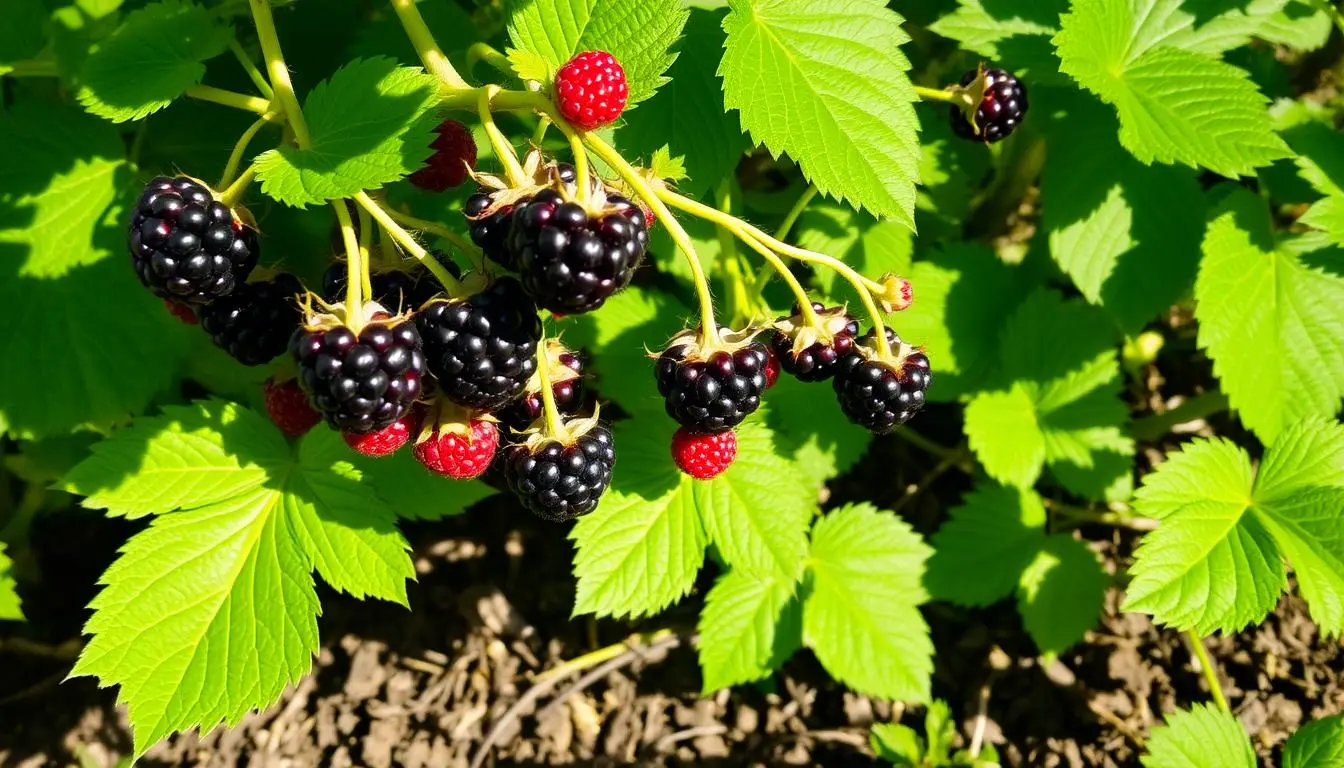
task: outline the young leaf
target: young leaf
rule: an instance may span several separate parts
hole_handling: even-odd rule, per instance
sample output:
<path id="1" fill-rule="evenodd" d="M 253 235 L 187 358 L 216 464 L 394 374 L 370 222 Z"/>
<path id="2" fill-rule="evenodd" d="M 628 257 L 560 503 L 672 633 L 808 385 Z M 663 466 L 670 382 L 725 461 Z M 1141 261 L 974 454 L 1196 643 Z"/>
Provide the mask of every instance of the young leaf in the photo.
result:
<path id="1" fill-rule="evenodd" d="M 929 701 L 933 646 L 918 606 L 928 598 L 921 583 L 925 563 L 932 550 L 897 516 L 866 505 L 850 505 L 825 515 L 814 525 L 809 563 L 809 587 L 803 606 L 803 639 L 831 675 L 857 692 L 889 699 L 923 702 Z"/>
<path id="2" fill-rule="evenodd" d="M 578 520 L 568 537 L 575 542 L 574 572 L 578 579 L 574 614 L 635 618 L 656 613 L 687 594 L 703 562 L 707 539 L 696 504 L 695 481 L 676 471 L 668 453 L 673 428 L 663 419 L 655 428 L 638 418 L 617 424 L 614 437 L 620 453 L 620 470 L 614 475 L 613 484 L 596 510 Z"/>
<path id="3" fill-rule="evenodd" d="M 1290 242 L 1275 244 L 1266 206 L 1250 192 L 1235 192 L 1227 201 L 1227 210 L 1210 223 L 1203 245 L 1204 256 L 1195 287 L 1199 325 L 1198 342 L 1214 361 L 1214 370 L 1243 422 L 1265 442 L 1271 444 L 1286 425 L 1306 416 L 1335 414 L 1344 395 L 1344 278 L 1337 272 L 1306 264 Z M 1279 361 L 1277 365 L 1264 365 L 1267 358 Z"/>
<path id="4" fill-rule="evenodd" d="M 1018 591 L 1018 607 L 1025 628 L 1043 654 L 1058 654 L 1082 640 L 1086 631 L 1095 626 L 1101 611 L 1109 579 L 1095 553 L 1082 542 L 1066 535 L 1054 534 L 1045 539 L 1034 558 L 1022 573 Z"/>
<path id="5" fill-rule="evenodd" d="M 190 87 L 200 82 L 206 71 L 203 62 L 223 52 L 233 33 L 211 10 L 181 0 L 161 0 L 129 14 L 115 32 L 95 46 L 84 61 L 79 78 L 78 100 L 92 113 L 116 122 L 140 119 L 165 107 Z"/>
<path id="6" fill-rule="evenodd" d="M 861 274 L 876 277 L 889 273 L 905 276 L 910 274 L 914 235 L 909 229 L 891 221 L 878 221 L 867 215 L 828 201 L 812 203 L 800 216 L 796 225 L 797 241 L 801 247 L 828 254 L 844 261 Z M 814 277 L 821 290 L 821 298 L 836 303 L 845 303 L 857 309 L 862 306 L 852 286 L 830 269 L 818 269 Z"/>
<path id="7" fill-rule="evenodd" d="M 1210 56 L 1159 43 L 1170 33 L 1159 28 L 1169 17 L 1169 12 L 1137 17 L 1128 0 L 1075 0 L 1054 39 L 1061 61 L 1061 70 L 1119 110 L 1121 144 L 1142 162 L 1178 163 L 1205 168 L 1226 176 L 1246 174 L 1277 159 L 1290 156 L 1288 148 L 1272 130 L 1265 106 L 1267 101 L 1250 80 L 1246 72 Z M 1173 11 L 1177 4 L 1169 4 L 1163 11 Z"/>
<path id="8" fill-rule="evenodd" d="M 1167 718 L 1166 725 L 1155 728 L 1146 744 L 1148 753 L 1140 759 L 1145 768 L 1255 768 L 1258 764 L 1250 741 L 1238 720 L 1230 714 L 1211 704 L 1196 704 L 1190 712 L 1178 711 Z"/>
<path id="9" fill-rule="evenodd" d="M 283 145 L 260 154 L 256 161 L 263 192 L 280 201 L 300 208 L 376 188 L 415 172 L 431 154 L 430 146 L 437 117 L 432 110 L 437 101 L 436 80 L 418 67 L 400 67 L 392 58 L 378 57 L 353 61 L 314 88 L 304 101 L 303 110 L 311 136 L 311 146 L 304 149 Z"/>
<path id="10" fill-rule="evenodd" d="M 161 302 L 142 289 L 126 261 L 123 201 L 132 201 L 139 192 L 130 187 L 122 140 L 113 125 L 72 107 L 27 98 L 0 111 L 0 142 L 9 147 L 23 147 L 0 166 L 0 185 L 7 199 L 0 211 L 0 302 L 11 322 L 0 323 L 0 345 L 14 361 L 25 361 L 22 375 L 0 375 L 0 430 L 31 438 L 60 433 L 88 424 L 104 427 L 144 408 L 154 394 L 167 386 L 187 339 L 184 327 L 165 312 Z"/>
<path id="11" fill-rule="evenodd" d="M 0 542 L 0 620 L 24 621 L 24 617 L 22 611 L 20 599 L 16 591 L 16 583 L 11 574 L 12 563 L 5 553 L 5 545 Z"/>
<path id="12" fill-rule="evenodd" d="M 908 766 L 912 768 L 921 765 L 924 751 L 920 737 L 914 729 L 898 723 L 876 723 L 871 727 L 870 744 L 877 757 L 896 766 Z"/>
<path id="13" fill-rule="evenodd" d="M 513 45 L 540 55 L 555 71 L 580 51 L 599 50 L 610 52 L 622 66 L 628 82 L 630 106 L 647 99 L 668 79 L 664 74 L 678 57 L 669 50 L 678 38 L 687 19 L 688 11 L 678 0 L 534 0 L 515 5 L 508 27 L 509 38 Z"/>
<path id="14" fill-rule="evenodd" d="M 726 107 L 739 110 L 743 126 L 776 157 L 787 152 L 821 192 L 912 228 L 919 159 L 918 121 L 913 105 L 917 99 L 907 73 L 911 65 L 899 46 L 910 39 L 901 27 L 902 18 L 879 0 L 729 0 L 731 11 L 723 23 L 729 39 L 718 73 L 723 77 Z"/>
<path id="15" fill-rule="evenodd" d="M 932 538 L 933 554 L 929 560 L 924 583 L 932 597 L 965 606 L 986 606 L 1012 594 L 1045 541 L 1046 511 L 1040 498 L 1034 491 L 1006 486 L 989 485 L 976 489 L 964 497 L 961 504 L 951 510 L 949 519 Z"/>
<path id="16" fill-rule="evenodd" d="M 1292 735 L 1284 746 L 1282 758 L 1282 768 L 1329 768 L 1333 766 L 1344 765 L 1344 717 L 1336 715 L 1314 721 L 1302 727 Z"/>
<path id="17" fill-rule="evenodd" d="M 706 596 L 706 603 L 698 623 L 700 634 L 698 650 L 703 677 L 703 691 L 707 694 L 724 687 L 756 681 L 765 677 L 797 649 L 801 632 L 801 617 L 798 603 L 794 598 L 796 580 L 775 576 L 754 576 L 734 569 L 721 576 Z"/>

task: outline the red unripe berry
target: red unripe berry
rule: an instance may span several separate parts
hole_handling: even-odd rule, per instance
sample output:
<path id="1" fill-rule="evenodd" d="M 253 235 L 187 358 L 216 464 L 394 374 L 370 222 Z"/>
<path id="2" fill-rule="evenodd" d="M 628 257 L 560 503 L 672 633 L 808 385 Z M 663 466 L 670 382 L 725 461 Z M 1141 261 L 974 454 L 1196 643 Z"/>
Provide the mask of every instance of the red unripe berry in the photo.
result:
<path id="1" fill-rule="evenodd" d="M 192 307 L 186 304 L 174 301 L 170 299 L 164 299 L 163 302 L 166 309 L 176 318 L 183 323 L 189 325 L 197 325 L 199 321 Z"/>
<path id="2" fill-rule="evenodd" d="M 781 366 L 778 358 L 772 350 L 768 350 L 768 354 L 766 362 L 763 368 L 763 372 L 766 380 L 766 389 L 772 388 L 777 381 L 780 374 Z"/>
<path id="3" fill-rule="evenodd" d="M 363 455 L 373 457 L 383 457 L 393 454 L 407 443 L 418 429 L 422 414 L 418 408 L 412 410 L 388 426 L 370 433 L 360 433 L 346 432 L 342 433 L 346 443 L 357 452 Z"/>
<path id="4" fill-rule="evenodd" d="M 433 472 L 456 479 L 466 479 L 478 477 L 488 469 L 499 445 L 499 431 L 494 423 L 482 420 L 472 420 L 469 433 L 447 430 L 434 433 L 431 437 L 414 445 L 414 454 L 419 462 Z"/>
<path id="5" fill-rule="evenodd" d="M 731 430 L 710 434 L 695 433 L 682 426 L 673 436 L 671 451 L 675 462 L 679 469 L 695 479 L 710 479 L 720 474 L 730 466 L 737 454 L 737 441 L 735 431 Z"/>
<path id="6" fill-rule="evenodd" d="M 624 70 L 612 55 L 604 51 L 586 51 L 576 55 L 560 68 L 555 77 L 554 92 L 557 103 L 563 116 L 577 128 L 591 129 L 609 124 L 617 119 L 626 107 L 628 99 L 628 86 Z"/>
<path id="7" fill-rule="evenodd" d="M 469 129 L 461 123 L 453 120 L 446 120 L 434 129 L 437 135 L 430 146 L 436 151 L 428 159 L 425 166 L 410 175 L 411 184 L 426 190 L 440 192 L 459 186 L 468 178 L 468 168 L 475 170 L 477 159 L 477 147 Z"/>
<path id="8" fill-rule="evenodd" d="M 264 385 L 264 399 L 266 411 L 273 422 L 286 436 L 295 437 L 304 434 L 321 421 L 321 417 L 310 405 L 306 394 L 299 385 L 296 379 L 291 379 L 278 383 L 273 379 L 268 379 Z"/>

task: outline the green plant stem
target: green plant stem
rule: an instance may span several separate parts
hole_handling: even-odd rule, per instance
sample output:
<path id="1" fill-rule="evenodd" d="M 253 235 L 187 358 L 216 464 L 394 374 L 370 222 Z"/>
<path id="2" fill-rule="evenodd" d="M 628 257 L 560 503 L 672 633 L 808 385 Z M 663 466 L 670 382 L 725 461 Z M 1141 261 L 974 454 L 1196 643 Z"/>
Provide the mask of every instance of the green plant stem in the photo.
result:
<path id="1" fill-rule="evenodd" d="M 944 460 L 957 457 L 958 453 L 957 449 L 944 446 L 925 437 L 908 427 L 901 427 L 894 432 L 899 438 L 924 451 L 934 456 Z"/>
<path id="2" fill-rule="evenodd" d="M 230 207 L 234 206 L 241 198 L 255 177 L 257 169 L 255 163 L 248 166 L 230 185 L 221 192 L 218 199 L 223 204 Z"/>
<path id="3" fill-rule="evenodd" d="M 549 375 L 549 363 L 548 346 L 543 325 L 543 333 L 538 341 L 537 350 L 537 370 L 544 415 L 546 436 L 566 443 L 570 442 L 570 434 L 555 402 Z"/>
<path id="4" fill-rule="evenodd" d="M 1023 197 L 1040 176 L 1046 156 L 1046 146 L 1042 136 L 1022 132 L 1014 143 L 1010 143 L 1002 166 L 1007 172 L 998 174 L 983 195 L 976 203 L 973 211 L 968 218 L 967 231 L 996 235 L 1008 220 L 1010 214 L 1018 208 Z"/>
<path id="5" fill-rule="evenodd" d="M 18 61 L 5 65 L 0 65 L 0 75 L 7 75 L 13 77 L 55 77 L 60 75 L 56 60 L 47 58 L 36 58 Z"/>
<path id="6" fill-rule="evenodd" d="M 818 192 L 816 185 L 809 184 L 787 213 L 784 220 L 776 231 L 774 237 L 780 241 L 785 241 L 802 213 Z M 772 275 L 770 271 L 761 270 L 757 276 L 751 290 L 751 296 L 758 301 L 762 295 Z"/>
<path id="7" fill-rule="evenodd" d="M 535 146 L 540 147 L 551 124 L 549 117 L 542 114 L 539 118 L 538 124 L 532 136 L 531 143 Z"/>
<path id="8" fill-rule="evenodd" d="M 262 116 L 246 129 L 234 146 L 228 159 L 217 188 L 223 188 L 229 186 L 233 181 L 237 172 L 246 149 L 256 135 L 270 120 L 274 113 L 269 113 Z"/>
<path id="9" fill-rule="evenodd" d="M 491 108 L 491 101 L 499 86 L 488 86 L 478 91 L 477 110 L 485 131 L 500 162 L 504 165 L 507 177 L 513 186 L 519 186 L 526 182 L 526 175 L 511 144 L 495 124 Z"/>
<path id="10" fill-rule="evenodd" d="M 749 236 L 743 237 L 742 233 L 738 233 L 738 237 L 753 250 L 757 252 L 786 283 L 793 294 L 805 323 L 809 326 L 816 327 L 821 327 L 821 320 L 813 308 L 811 300 L 805 289 L 785 264 L 777 255 L 754 238 Z"/>
<path id="11" fill-rule="evenodd" d="M 229 41 L 229 49 L 262 95 L 268 99 L 273 99 L 274 92 L 270 84 L 237 40 L 235 37 Z"/>
<path id="12" fill-rule="evenodd" d="M 361 261 L 364 266 L 362 273 L 364 295 L 372 297 L 373 293 L 371 282 L 372 265 L 370 244 L 373 226 L 367 210 L 357 205 L 358 221 L 359 225 L 358 234 L 358 244 Z M 344 199 L 339 203 L 345 208 Z"/>
<path id="13" fill-rule="evenodd" d="M 1150 441 L 1158 439 L 1169 433 L 1176 425 L 1203 418 L 1225 411 L 1230 406 L 1227 396 L 1220 391 L 1214 390 L 1187 399 L 1171 410 L 1134 421 L 1130 427 L 1130 434 L 1135 440 Z"/>
<path id="14" fill-rule="evenodd" d="M 562 132 L 569 144 L 573 158 L 576 175 L 576 185 L 578 192 L 578 200 L 581 205 L 587 207 L 590 195 L 590 174 L 587 154 L 580 134 L 565 122 L 561 121 L 555 123 L 557 128 Z"/>
<path id="15" fill-rule="evenodd" d="M 686 258 L 691 271 L 700 306 L 700 343 L 703 348 L 719 347 L 721 343 L 714 315 L 709 285 L 696 251 L 687 234 L 663 201 L 659 192 L 655 192 L 630 163 L 595 133 L 589 132 L 584 134 L 584 142 L 632 187 L 643 201 L 648 204 Z M 551 118 L 558 126 L 563 119 L 551 114 Z"/>
<path id="16" fill-rule="evenodd" d="M 294 141 L 299 148 L 304 149 L 311 145 L 309 130 L 293 87 L 279 41 L 269 0 L 249 0 L 261 48 L 272 88 L 287 119 L 287 123 L 294 136 Z"/>
<path id="17" fill-rule="evenodd" d="M 465 289 L 461 282 L 456 279 L 378 204 L 362 190 L 353 197 L 376 220 L 386 233 L 396 240 L 398 244 L 426 267 L 435 277 L 450 296 L 459 296 L 465 294 Z"/>
<path id="18" fill-rule="evenodd" d="M 392 5 L 408 37 L 428 72 L 450 87 L 456 89 L 470 89 L 469 85 L 459 74 L 439 47 L 416 6 L 415 0 L 391 0 Z"/>
<path id="19" fill-rule="evenodd" d="M 728 230 L 720 226 L 715 225 L 716 236 L 720 247 L 719 262 L 728 286 L 728 313 L 735 325 L 742 321 L 751 319 L 747 316 L 751 311 L 745 279 L 743 275 L 735 240 Z M 732 180 L 726 176 L 720 183 L 716 191 L 716 201 L 718 209 L 730 214 L 732 209 Z"/>
<path id="20" fill-rule="evenodd" d="M 357 325 L 362 324 L 363 291 L 367 270 L 361 257 L 360 248 L 349 212 L 343 199 L 337 199 L 330 202 L 336 213 L 342 235 L 343 241 L 347 256 L 347 281 L 345 303 L 346 322 L 358 333 Z"/>
<path id="21" fill-rule="evenodd" d="M 257 96 L 253 96 L 202 84 L 197 84 L 187 88 L 184 94 L 189 97 L 263 115 L 270 113 L 270 100 Z"/>
<path id="22" fill-rule="evenodd" d="M 1208 654 L 1201 637 L 1194 629 L 1188 629 L 1185 633 L 1191 644 L 1194 653 L 1198 659 L 1202 673 L 1210 688 L 1212 696 L 1216 704 L 1225 712 L 1231 712 L 1229 705 L 1220 683 L 1217 670 Z"/>
<path id="23" fill-rule="evenodd" d="M 1087 524 L 1099 524 L 1143 532 L 1155 530 L 1159 524 L 1156 520 L 1126 512 L 1109 511 L 1099 511 L 1048 501 L 1047 505 L 1051 513 L 1063 518 L 1061 527 L 1072 528 Z"/>
<path id="24" fill-rule="evenodd" d="M 514 76 L 512 65 L 505 55 L 487 43 L 477 42 L 470 46 L 467 51 L 467 70 L 469 75 L 478 62 L 483 62 L 502 73 L 509 76 Z"/>
<path id="25" fill-rule="evenodd" d="M 954 93 L 946 90 L 936 89 L 915 85 L 913 87 L 916 94 L 922 101 L 930 101 L 954 103 L 962 100 Z"/>
<path id="26" fill-rule="evenodd" d="M 632 647 L 652 645 L 675 635 L 671 629 L 663 629 L 648 633 L 639 634 L 622 641 L 585 654 L 539 674 L 534 681 L 535 685 L 550 679 L 559 678 L 594 667 L 619 656 L 626 652 Z"/>
<path id="27" fill-rule="evenodd" d="M 400 224 L 418 230 L 424 231 L 449 242 L 452 246 L 462 252 L 478 266 L 483 264 L 483 252 L 467 239 L 443 225 L 403 213 L 389 206 L 384 209 L 388 215 Z"/>

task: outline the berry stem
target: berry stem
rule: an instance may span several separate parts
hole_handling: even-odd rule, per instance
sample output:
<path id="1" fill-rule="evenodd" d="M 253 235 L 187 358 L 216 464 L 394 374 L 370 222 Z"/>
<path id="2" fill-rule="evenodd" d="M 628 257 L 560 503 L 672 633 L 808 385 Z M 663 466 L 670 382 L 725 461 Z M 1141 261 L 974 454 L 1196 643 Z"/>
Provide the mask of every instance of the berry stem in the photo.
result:
<path id="1" fill-rule="evenodd" d="M 291 82 L 278 37 L 269 0 L 250 0 L 250 6 L 271 85 L 287 119 L 288 126 L 293 131 L 295 144 L 302 149 L 310 146 L 311 140 L 306 121 Z"/>
<path id="2" fill-rule="evenodd" d="M 539 116 L 539 121 L 537 127 L 534 132 L 531 141 L 534 146 L 540 147 L 551 124 L 550 118 L 544 114 Z"/>
<path id="3" fill-rule="evenodd" d="M 687 259 L 693 278 L 700 306 L 700 342 L 703 349 L 712 349 L 721 345 L 708 281 L 704 274 L 699 257 L 688 235 L 660 197 L 660 193 L 653 190 L 630 163 L 596 133 L 586 132 L 583 136 L 585 143 L 625 181 L 652 210 Z M 558 126 L 564 119 L 552 114 L 551 118 Z"/>
<path id="4" fill-rule="evenodd" d="M 347 256 L 347 273 L 345 307 L 346 322 L 357 335 L 363 318 L 361 310 L 363 306 L 364 271 L 361 250 L 356 237 L 352 221 L 344 200 L 338 199 L 331 202 L 338 220 Z"/>
<path id="5" fill-rule="evenodd" d="M 440 283 L 451 297 L 465 294 L 465 289 L 461 282 L 456 279 L 378 204 L 364 191 L 360 191 L 354 198 L 402 248 L 423 264 Z"/>
<path id="6" fill-rule="evenodd" d="M 486 42 L 477 42 L 469 47 L 466 54 L 467 60 L 467 71 L 470 75 L 477 63 L 483 62 L 500 72 L 508 76 L 515 76 L 512 65 L 505 55 Z"/>
<path id="7" fill-rule="evenodd" d="M 936 89 L 915 85 L 913 87 L 916 94 L 921 100 L 951 103 L 961 103 L 963 100 L 959 94 L 948 90 Z"/>
<path id="8" fill-rule="evenodd" d="M 370 244 L 373 227 L 367 211 L 361 207 L 357 207 L 358 221 L 359 225 L 358 234 L 358 245 L 361 263 L 361 278 L 364 295 L 372 298 L 373 292 L 371 281 L 371 253 Z M 340 201 L 343 208 L 345 201 Z"/>
<path id="9" fill-rule="evenodd" d="M 229 186 L 233 181 L 238 171 L 242 157 L 247 147 L 256 135 L 277 113 L 272 111 L 261 117 L 245 130 L 235 145 L 227 161 L 219 183 L 216 187 L 221 188 Z"/>
<path id="10" fill-rule="evenodd" d="M 794 296 L 806 324 L 811 327 L 821 327 L 821 320 L 813 308 L 811 299 L 802 285 L 778 256 L 753 237 L 743 237 L 741 233 L 737 233 L 739 237 L 750 247 L 763 257 L 787 284 Z"/>
<path id="11" fill-rule="evenodd" d="M 270 109 L 270 101 L 265 98 L 245 94 L 201 84 L 197 84 L 187 88 L 184 94 L 189 97 L 263 115 L 267 114 Z"/>
<path id="12" fill-rule="evenodd" d="M 781 241 L 785 241 L 802 213 L 818 193 L 818 188 L 813 184 L 809 184 L 794 203 L 777 230 L 774 237 Z"/>
<path id="13" fill-rule="evenodd" d="M 477 110 L 486 133 L 496 154 L 503 165 L 510 182 L 514 186 L 520 186 L 526 182 L 526 176 L 512 146 L 495 124 L 490 104 L 496 93 L 500 90 L 498 86 L 491 85 L 480 89 L 477 99 Z"/>
<path id="14" fill-rule="evenodd" d="M 16 78 L 27 77 L 56 77 L 60 75 L 57 62 L 53 59 L 43 57 L 16 61 L 8 64 L 0 65 L 0 76 L 7 76 Z"/>
<path id="15" fill-rule="evenodd" d="M 255 162 L 248 166 L 230 185 L 221 192 L 218 199 L 224 205 L 232 207 L 239 201 L 254 178 L 257 170 Z"/>
<path id="16" fill-rule="evenodd" d="M 727 312 L 736 327 L 742 320 L 749 319 L 748 314 L 754 311 L 748 297 L 735 240 L 730 232 L 724 227 L 715 226 L 716 234 L 720 246 L 719 261 L 729 287 Z M 732 213 L 732 179 L 726 176 L 720 183 L 716 192 L 716 202 L 719 209 L 727 213 Z"/>
<path id="17" fill-rule="evenodd" d="M 262 95 L 269 100 L 274 98 L 274 92 L 270 84 L 252 60 L 248 53 L 244 50 L 235 37 L 229 40 L 229 49 Z"/>
<path id="18" fill-rule="evenodd" d="M 1229 403 L 1227 396 L 1220 391 L 1212 390 L 1189 398 L 1170 410 L 1133 421 L 1128 432 L 1136 440 L 1145 442 L 1158 440 L 1167 434 L 1177 425 L 1201 419 L 1227 410 Z"/>
<path id="19" fill-rule="evenodd" d="M 1217 670 L 1207 652 L 1202 639 L 1197 631 L 1192 628 L 1185 631 L 1194 653 L 1198 660 L 1201 672 L 1210 687 L 1212 696 L 1217 705 L 1226 713 L 1231 711 L 1220 682 Z"/>
<path id="20" fill-rule="evenodd" d="M 563 134 L 569 143 L 576 173 L 576 184 L 578 192 L 578 202 L 587 209 L 590 195 L 589 166 L 587 154 L 580 134 L 576 131 L 565 121 L 557 121 L 556 126 Z"/>
<path id="21" fill-rule="evenodd" d="M 388 215 L 402 225 L 431 234 L 448 242 L 455 248 L 466 255 L 474 264 L 479 265 L 483 264 L 483 254 L 480 249 L 464 237 L 441 224 L 415 217 L 399 211 L 389 206 L 384 209 Z"/>
<path id="22" fill-rule="evenodd" d="M 543 325 L 543 332 L 537 343 L 537 370 L 546 428 L 546 436 L 568 443 L 570 436 L 554 400 L 554 395 L 549 375 L 549 365 L 548 344 Z"/>
<path id="23" fill-rule="evenodd" d="M 390 0 L 406 33 L 428 72 L 432 74 L 451 88 L 458 89 L 470 89 L 469 85 L 459 74 L 439 47 L 416 6 L 415 0 Z"/>

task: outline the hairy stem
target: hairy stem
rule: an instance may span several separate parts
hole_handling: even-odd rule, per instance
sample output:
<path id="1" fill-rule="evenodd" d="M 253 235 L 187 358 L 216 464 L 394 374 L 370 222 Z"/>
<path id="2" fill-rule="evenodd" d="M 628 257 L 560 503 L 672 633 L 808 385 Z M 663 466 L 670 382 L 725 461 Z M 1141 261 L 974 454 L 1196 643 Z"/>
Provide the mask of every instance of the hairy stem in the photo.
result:
<path id="1" fill-rule="evenodd" d="M 1210 688 L 1212 696 L 1216 704 L 1224 711 L 1230 713 L 1230 707 L 1224 693 L 1218 676 L 1218 672 L 1211 659 L 1198 632 L 1190 628 L 1186 633 L 1187 637 L 1198 660 L 1202 673 Z"/>
<path id="2" fill-rule="evenodd" d="M 269 0 L 250 0 L 253 18 L 272 87 L 294 136 L 294 140 L 299 148 L 308 148 L 312 143 L 306 122 L 292 84 L 279 41 Z"/>
<path id="3" fill-rule="evenodd" d="M 45 58 L 36 58 L 12 62 L 11 64 L 0 65 L 0 76 L 21 77 L 56 77 L 60 75 L 56 60 Z"/>
<path id="4" fill-rule="evenodd" d="M 450 296 L 459 296 L 465 293 L 464 286 L 455 278 L 404 229 L 375 201 L 366 192 L 360 191 L 354 198 L 404 250 L 423 264 L 440 283 Z"/>
<path id="5" fill-rule="evenodd" d="M 357 207 L 359 228 L 358 235 L 358 242 L 361 260 L 363 267 L 362 271 L 363 289 L 365 295 L 370 297 L 374 296 L 371 281 L 372 266 L 370 245 L 373 226 L 367 210 L 362 207 Z M 340 206 L 345 207 L 343 199 Z"/>
<path id="6" fill-rule="evenodd" d="M 272 112 L 262 116 L 244 131 L 235 145 L 227 161 L 219 183 L 216 187 L 221 188 L 229 186 L 233 181 L 241 163 L 242 157 L 247 147 L 262 127 L 266 125 L 275 113 Z"/>
<path id="7" fill-rule="evenodd" d="M 347 257 L 347 281 L 345 302 L 346 322 L 352 324 L 362 322 L 363 290 L 366 281 L 361 251 L 354 229 L 351 217 L 343 199 L 338 199 L 331 202 L 338 220 Z"/>
<path id="8" fill-rule="evenodd" d="M 390 0 L 406 33 L 427 71 L 451 88 L 466 89 L 470 87 L 459 74 L 439 47 L 416 6 L 415 0 Z"/>
<path id="9" fill-rule="evenodd" d="M 229 49 L 262 95 L 268 99 L 274 98 L 274 92 L 270 84 L 237 40 L 235 37 L 229 41 Z"/>
<path id="10" fill-rule="evenodd" d="M 495 93 L 499 90 L 497 86 L 487 86 L 479 91 L 477 102 L 477 110 L 486 133 L 496 154 L 503 165 L 510 182 L 515 186 L 522 185 L 526 179 L 526 175 L 511 144 L 495 124 L 490 104 Z"/>
<path id="11" fill-rule="evenodd" d="M 818 193 L 817 187 L 810 183 L 790 209 L 774 235 L 775 238 L 781 241 L 785 241 L 799 217 Z"/>
<path id="12" fill-rule="evenodd" d="M 188 97 L 256 113 L 260 115 L 268 114 L 270 110 L 270 100 L 257 96 L 253 96 L 202 84 L 189 86 L 184 93 Z"/>
<path id="13" fill-rule="evenodd" d="M 569 142 L 576 172 L 576 185 L 578 189 L 578 202 L 586 208 L 589 198 L 589 166 L 587 154 L 581 136 L 563 120 L 555 124 Z"/>

